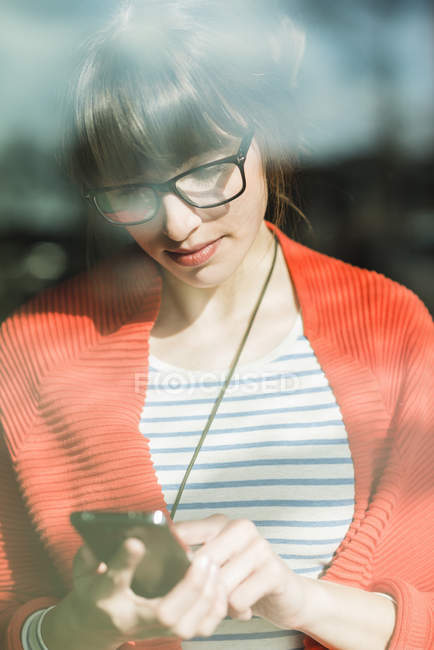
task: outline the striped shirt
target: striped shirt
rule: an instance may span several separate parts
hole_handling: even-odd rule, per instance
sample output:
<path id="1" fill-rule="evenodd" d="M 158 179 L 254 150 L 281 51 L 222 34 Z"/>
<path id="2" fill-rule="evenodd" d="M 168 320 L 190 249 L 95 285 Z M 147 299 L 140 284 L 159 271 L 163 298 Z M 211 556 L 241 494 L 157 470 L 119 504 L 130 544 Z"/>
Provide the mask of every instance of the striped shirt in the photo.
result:
<path id="1" fill-rule="evenodd" d="M 353 516 L 354 506 L 354 472 L 347 436 L 340 411 L 329 385 L 308 341 L 303 335 L 302 320 L 300 314 L 291 332 L 271 353 L 257 361 L 237 367 L 192 470 L 174 521 L 202 518 L 218 512 L 233 518 L 246 518 L 254 521 L 260 532 L 294 572 L 313 578 L 319 577 L 345 535 Z M 157 475 L 170 511 L 187 466 L 227 372 L 205 372 L 187 370 L 170 365 L 150 355 L 149 379 L 146 402 L 141 415 L 140 430 L 150 441 L 150 449 Z M 285 649 L 302 648 L 302 636 L 299 632 L 281 630 L 258 617 L 247 623 L 226 619 L 211 638 L 183 642 L 184 650 L 256 648 Z"/>

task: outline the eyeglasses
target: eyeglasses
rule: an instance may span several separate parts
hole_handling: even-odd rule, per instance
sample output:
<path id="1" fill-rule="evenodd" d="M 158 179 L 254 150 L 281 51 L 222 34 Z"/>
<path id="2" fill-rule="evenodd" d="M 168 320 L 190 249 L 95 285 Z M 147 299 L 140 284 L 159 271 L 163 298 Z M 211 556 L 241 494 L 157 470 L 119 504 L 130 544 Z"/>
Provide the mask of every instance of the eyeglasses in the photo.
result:
<path id="1" fill-rule="evenodd" d="M 249 131 L 242 139 L 238 152 L 234 155 L 201 165 L 180 174 L 163 183 L 135 183 L 89 189 L 84 196 L 98 211 L 111 224 L 126 226 L 142 224 L 153 219 L 158 212 L 161 204 L 161 194 L 169 192 L 174 194 L 190 205 L 200 208 L 211 208 L 226 204 L 241 195 L 246 187 L 244 166 L 248 150 L 253 138 L 253 131 Z"/>

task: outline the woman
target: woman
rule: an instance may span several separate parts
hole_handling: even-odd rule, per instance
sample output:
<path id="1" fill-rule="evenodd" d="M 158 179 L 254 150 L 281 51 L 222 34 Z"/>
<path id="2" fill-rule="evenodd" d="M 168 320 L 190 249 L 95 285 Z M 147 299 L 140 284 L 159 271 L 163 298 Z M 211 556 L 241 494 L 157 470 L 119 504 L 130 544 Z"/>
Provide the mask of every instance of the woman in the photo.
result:
<path id="1" fill-rule="evenodd" d="M 428 648 L 432 642 L 433 558 L 424 552 L 434 526 L 428 514 L 433 459 L 432 412 L 427 403 L 433 352 L 433 322 L 418 297 L 390 280 L 312 251 L 287 238 L 278 227 L 288 204 L 282 161 L 285 147 L 282 115 L 288 124 L 294 91 L 288 80 L 297 68 L 302 41 L 288 20 L 261 17 L 261 40 L 245 4 L 148 1 L 132 3 L 92 42 L 76 88 L 70 172 L 102 217 L 131 234 L 135 249 L 41 295 L 5 323 L 2 330 L 2 519 L 0 563 L 3 647 L 13 649 L 111 650 L 118 647 L 207 648 Z M 175 531 L 188 547 L 198 547 L 186 576 L 163 598 L 145 600 L 130 590 L 134 572 L 146 550 L 139 541 L 129 538 L 107 564 L 99 563 L 68 523 L 74 510 L 152 510 L 160 508 L 175 517 Z M 194 453 L 198 453 L 190 473 L 185 474 Z"/>

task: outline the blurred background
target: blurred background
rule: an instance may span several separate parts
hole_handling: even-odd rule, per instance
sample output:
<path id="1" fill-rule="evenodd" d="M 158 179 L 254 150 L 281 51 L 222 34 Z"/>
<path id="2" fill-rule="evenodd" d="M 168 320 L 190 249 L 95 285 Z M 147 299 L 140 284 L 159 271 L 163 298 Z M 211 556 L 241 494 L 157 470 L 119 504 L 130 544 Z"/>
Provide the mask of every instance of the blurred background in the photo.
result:
<path id="1" fill-rule="evenodd" d="M 296 90 L 302 110 L 302 150 L 299 154 L 296 181 L 297 201 L 313 228 L 299 227 L 297 238 L 311 247 L 357 265 L 383 273 L 415 291 L 434 314 L 434 151 L 433 12 L 430 0 L 288 0 L 281 4 L 307 33 L 306 50 Z M 0 135 L 0 321 L 35 293 L 86 267 L 87 209 L 77 190 L 64 178 L 56 160 L 61 136 L 61 104 L 73 67 L 71 54 L 93 29 L 100 27 L 117 3 L 112 0 L 76 0 L 72 3 L 55 0 L 2 0 L 0 7 L 0 76 L 1 92 Z M 102 250 L 110 252 L 110 233 L 101 228 Z"/>

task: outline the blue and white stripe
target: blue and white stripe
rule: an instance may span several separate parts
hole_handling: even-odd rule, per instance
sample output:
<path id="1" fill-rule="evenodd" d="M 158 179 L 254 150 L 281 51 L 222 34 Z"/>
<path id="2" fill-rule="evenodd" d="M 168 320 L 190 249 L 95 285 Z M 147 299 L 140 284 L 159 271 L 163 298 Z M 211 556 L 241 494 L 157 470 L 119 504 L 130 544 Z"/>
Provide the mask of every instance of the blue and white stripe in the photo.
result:
<path id="1" fill-rule="evenodd" d="M 302 329 L 302 321 L 300 315 L 293 329 L 280 345 L 263 359 L 237 367 L 188 481 L 175 520 L 203 518 L 219 511 L 231 518 L 248 518 L 255 522 L 261 533 L 295 572 L 313 578 L 321 575 L 346 533 L 354 513 L 354 472 L 346 431 L 339 408 L 326 378 Z M 147 397 L 140 421 L 140 432 L 149 439 L 152 458 L 170 510 L 178 488 L 226 374 L 226 370 L 221 372 L 191 371 L 169 365 L 151 356 Z M 282 631 L 260 618 L 247 623 L 225 620 L 212 638 L 183 642 L 184 650 L 229 650 L 264 648 L 289 650 L 302 647 L 302 635 L 293 631 Z"/>

